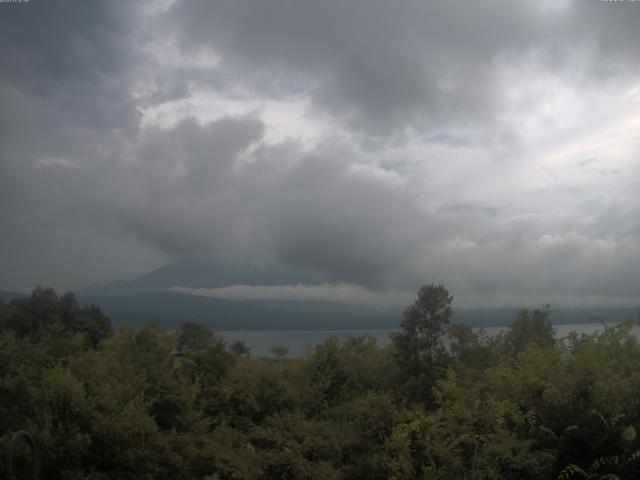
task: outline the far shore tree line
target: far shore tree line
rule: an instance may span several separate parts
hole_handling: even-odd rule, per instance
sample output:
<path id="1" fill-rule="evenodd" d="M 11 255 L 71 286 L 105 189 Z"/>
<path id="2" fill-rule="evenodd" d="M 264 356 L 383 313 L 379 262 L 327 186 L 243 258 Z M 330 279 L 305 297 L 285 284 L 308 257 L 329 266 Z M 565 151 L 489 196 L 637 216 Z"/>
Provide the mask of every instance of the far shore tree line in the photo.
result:
<path id="1" fill-rule="evenodd" d="M 520 311 L 509 328 L 493 337 L 462 324 L 451 324 L 453 297 L 443 285 L 425 285 L 406 311 L 388 346 L 381 348 L 372 337 L 329 338 L 300 358 L 289 358 L 286 345 L 272 346 L 273 358 L 254 358 L 241 340 L 229 343 L 205 326 L 188 320 L 177 331 L 165 332 L 152 322 L 138 329 L 123 327 L 116 331 L 98 307 L 79 305 L 72 293 L 57 295 L 52 289 L 37 287 L 29 297 L 0 304 L 0 476 L 8 472 L 6 452 L 14 433 L 24 429 L 31 433 L 38 447 L 41 478 L 52 479 L 407 479 L 640 479 L 640 346 L 631 320 L 589 335 L 573 333 L 556 340 L 549 307 Z M 32 465 L 26 443 L 16 450 L 11 461 L 17 478 L 26 478 Z"/>

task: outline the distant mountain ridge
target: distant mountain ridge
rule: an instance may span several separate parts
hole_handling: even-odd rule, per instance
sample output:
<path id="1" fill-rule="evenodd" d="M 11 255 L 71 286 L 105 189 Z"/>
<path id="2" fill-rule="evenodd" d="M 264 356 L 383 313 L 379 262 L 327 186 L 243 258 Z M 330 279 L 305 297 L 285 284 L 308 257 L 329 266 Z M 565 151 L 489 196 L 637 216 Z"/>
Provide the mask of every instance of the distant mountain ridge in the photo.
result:
<path id="1" fill-rule="evenodd" d="M 76 290 L 77 295 L 95 295 L 124 296 L 161 291 L 174 287 L 205 288 L 216 288 L 241 284 L 255 286 L 305 284 L 315 284 L 320 283 L 322 279 L 316 275 L 309 274 L 300 270 L 283 267 L 241 267 L 225 265 L 215 261 L 207 260 L 203 261 L 183 261 L 170 264 L 129 281 L 116 281 L 101 285 L 90 286 Z"/>
<path id="2" fill-rule="evenodd" d="M 326 330 L 355 329 L 379 329 L 394 328 L 399 324 L 400 312 L 389 310 L 376 310 L 329 302 L 261 301 L 234 301 L 162 291 L 123 296 L 77 295 L 80 303 L 98 305 L 111 319 L 114 326 L 127 325 L 136 327 L 150 320 L 158 321 L 165 329 L 176 329 L 186 320 L 194 320 L 206 325 L 214 330 Z"/>
<path id="3" fill-rule="evenodd" d="M 75 293 L 80 303 L 97 305 L 111 318 L 114 326 L 126 325 L 139 326 L 147 320 L 156 320 L 169 329 L 177 328 L 184 320 L 196 320 L 216 330 L 363 330 L 398 328 L 404 307 L 375 308 L 336 302 L 279 300 L 232 300 L 202 296 L 167 290 L 172 287 L 205 288 L 209 289 L 237 285 L 264 286 L 298 285 L 316 285 L 322 283 L 323 278 L 298 270 L 281 267 L 234 267 L 211 261 L 183 261 L 170 264 L 129 281 L 119 281 L 78 289 Z M 638 308 L 594 308 L 590 309 L 561 309 L 552 311 L 551 319 L 554 324 L 571 324 L 603 321 L 607 323 L 638 318 Z M 457 310 L 454 305 L 453 323 L 464 323 L 475 327 L 508 326 L 517 316 L 517 308 L 474 310 Z M 6 301 L 27 296 L 18 292 L 0 292 L 0 299 Z"/>

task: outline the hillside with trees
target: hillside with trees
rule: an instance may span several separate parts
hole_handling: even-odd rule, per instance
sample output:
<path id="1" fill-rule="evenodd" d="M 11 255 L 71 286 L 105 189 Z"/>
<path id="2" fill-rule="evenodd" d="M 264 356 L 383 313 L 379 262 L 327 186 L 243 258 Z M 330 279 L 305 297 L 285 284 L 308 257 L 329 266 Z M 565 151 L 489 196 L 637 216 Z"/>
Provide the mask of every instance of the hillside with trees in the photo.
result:
<path id="1" fill-rule="evenodd" d="M 302 358 L 288 358 L 282 346 L 274 346 L 274 358 L 254 358 L 242 342 L 229 345 L 220 336 L 197 322 L 187 321 L 170 333 L 149 322 L 139 329 L 122 327 L 114 331 L 100 308 L 80 306 L 72 294 L 58 295 L 50 289 L 38 288 L 27 298 L 0 303 L 0 449 L 13 454 L 0 456 L 0 472 L 7 472 L 9 456 L 17 478 L 28 478 L 31 460 L 26 443 L 10 441 L 17 430 L 30 431 L 38 450 L 40 478 L 53 479 L 471 479 L 640 479 L 640 347 L 631 320 L 589 336 L 574 334 L 556 340 L 549 308 L 520 311 L 509 329 L 494 338 L 462 324 L 450 324 L 454 300 L 445 287 L 430 285 L 420 288 L 415 302 L 407 308 L 390 345 L 382 349 L 370 337 L 331 338 Z"/>

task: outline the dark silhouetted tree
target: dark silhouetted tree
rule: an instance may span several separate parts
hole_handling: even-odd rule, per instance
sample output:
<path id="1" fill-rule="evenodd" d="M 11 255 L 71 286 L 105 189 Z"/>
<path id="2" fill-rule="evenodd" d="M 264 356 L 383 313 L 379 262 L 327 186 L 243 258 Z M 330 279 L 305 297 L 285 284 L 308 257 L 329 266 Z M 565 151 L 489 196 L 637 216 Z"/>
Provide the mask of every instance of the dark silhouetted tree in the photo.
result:
<path id="1" fill-rule="evenodd" d="M 287 357 L 289 353 L 289 349 L 287 346 L 283 345 L 275 345 L 270 348 L 271 353 L 275 356 L 277 360 L 281 360 Z"/>
<path id="2" fill-rule="evenodd" d="M 509 330 L 506 335 L 506 342 L 515 354 L 524 350 L 529 343 L 533 343 L 537 346 L 542 348 L 554 345 L 555 341 L 555 331 L 550 320 L 550 316 L 551 312 L 550 305 L 546 305 L 541 309 L 537 309 L 532 311 L 525 309 L 519 311 L 516 318 L 512 323 Z"/>
<path id="3" fill-rule="evenodd" d="M 12 330 L 20 337 L 28 337 L 33 341 L 37 341 L 56 332 L 63 332 L 69 335 L 81 334 L 85 336 L 89 345 L 94 347 L 103 339 L 108 337 L 112 332 L 111 322 L 108 317 L 103 314 L 99 307 L 93 305 L 83 306 L 78 304 L 75 296 L 72 292 L 68 292 L 59 297 L 53 289 L 38 286 L 29 297 L 22 299 L 16 299 L 3 309 L 6 327 Z"/>
<path id="4" fill-rule="evenodd" d="M 186 353 L 200 350 L 204 350 L 209 347 L 214 339 L 214 333 L 205 326 L 197 322 L 191 320 L 187 320 L 180 326 L 176 349 L 179 353 L 186 354 Z"/>
<path id="5" fill-rule="evenodd" d="M 443 342 L 444 326 L 449 323 L 452 312 L 451 305 L 453 298 L 444 286 L 430 284 L 420 288 L 415 302 L 405 310 L 400 332 L 390 334 L 396 350 L 396 359 L 405 376 L 409 395 L 415 400 L 421 400 L 430 404 L 432 399 L 431 390 L 435 384 L 436 380 L 442 376 L 444 369 L 443 360 L 447 357 Z"/>
<path id="6" fill-rule="evenodd" d="M 231 343 L 230 348 L 231 352 L 239 356 L 249 356 L 251 351 L 251 348 L 247 346 L 247 345 L 244 341 L 240 340 L 235 340 L 235 341 Z"/>

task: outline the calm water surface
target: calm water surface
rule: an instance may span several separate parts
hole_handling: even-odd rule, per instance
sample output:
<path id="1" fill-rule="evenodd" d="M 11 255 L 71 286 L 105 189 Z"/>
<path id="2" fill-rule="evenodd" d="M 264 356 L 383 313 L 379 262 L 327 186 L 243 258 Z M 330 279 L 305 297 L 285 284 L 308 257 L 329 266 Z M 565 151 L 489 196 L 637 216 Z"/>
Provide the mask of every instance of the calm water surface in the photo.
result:
<path id="1" fill-rule="evenodd" d="M 396 330 L 377 330 L 331 330 L 309 331 L 226 331 L 218 332 L 229 342 L 236 340 L 242 340 L 250 347 L 252 356 L 272 356 L 270 349 L 275 345 L 283 345 L 289 348 L 289 357 L 304 356 L 306 352 L 332 336 L 342 339 L 351 336 L 368 336 L 376 338 L 379 346 L 385 346 L 390 342 L 389 334 Z M 561 338 L 573 331 L 590 334 L 603 329 L 603 325 L 598 323 L 586 323 L 582 324 L 562 325 L 554 325 L 557 337 Z M 508 327 L 484 327 L 485 332 L 489 335 L 496 335 Z"/>

